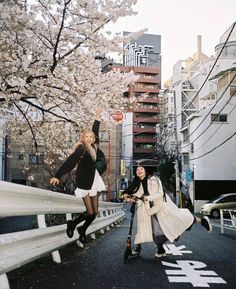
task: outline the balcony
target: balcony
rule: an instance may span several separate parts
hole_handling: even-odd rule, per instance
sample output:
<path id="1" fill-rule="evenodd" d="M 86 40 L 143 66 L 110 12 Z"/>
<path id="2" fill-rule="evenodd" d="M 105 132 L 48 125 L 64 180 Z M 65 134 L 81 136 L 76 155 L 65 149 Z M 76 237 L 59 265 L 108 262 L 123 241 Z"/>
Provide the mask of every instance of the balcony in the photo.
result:
<path id="1" fill-rule="evenodd" d="M 149 123 L 159 123 L 159 118 L 155 117 L 149 118 L 140 118 L 134 117 L 133 120 L 134 122 L 139 123 L 146 123 L 144 122 Z"/>
<path id="2" fill-rule="evenodd" d="M 134 71 L 136 73 L 150 74 L 157 75 L 160 73 L 160 69 L 156 67 L 139 66 L 138 66 L 134 66 L 136 67 L 131 67 Z"/>
<path id="3" fill-rule="evenodd" d="M 147 112 L 153 113 L 157 113 L 161 110 L 160 109 L 156 107 L 157 108 L 146 108 L 145 107 L 141 108 L 135 109 L 132 111 L 137 112 L 142 112 L 146 113 Z"/>
<path id="4" fill-rule="evenodd" d="M 159 78 L 155 77 L 149 78 L 146 76 L 141 76 L 138 80 L 139 83 L 148 83 L 159 84 Z"/>
<path id="5" fill-rule="evenodd" d="M 157 137 L 155 136 L 151 137 L 153 138 L 141 137 L 134 137 L 133 140 L 134 143 L 156 143 L 157 141 Z"/>
<path id="6" fill-rule="evenodd" d="M 152 133 L 156 133 L 156 128 L 155 127 L 149 128 L 142 128 L 134 126 L 133 128 L 133 132 L 138 132 L 142 133 L 140 132 Z"/>
<path id="7" fill-rule="evenodd" d="M 159 93 L 159 88 L 151 88 L 144 86 L 139 86 L 135 85 L 133 89 L 133 90 L 136 94 L 138 92 L 143 93 Z"/>
<path id="8" fill-rule="evenodd" d="M 157 152 L 157 148 L 155 147 L 153 148 L 133 148 L 133 153 L 143 153 L 141 154 L 145 153 L 150 154 L 155 153 Z"/>
<path id="9" fill-rule="evenodd" d="M 147 98 L 140 96 L 142 97 L 138 97 L 138 102 L 141 103 L 152 103 L 156 104 L 160 102 L 159 101 L 158 97 L 145 97 Z"/>

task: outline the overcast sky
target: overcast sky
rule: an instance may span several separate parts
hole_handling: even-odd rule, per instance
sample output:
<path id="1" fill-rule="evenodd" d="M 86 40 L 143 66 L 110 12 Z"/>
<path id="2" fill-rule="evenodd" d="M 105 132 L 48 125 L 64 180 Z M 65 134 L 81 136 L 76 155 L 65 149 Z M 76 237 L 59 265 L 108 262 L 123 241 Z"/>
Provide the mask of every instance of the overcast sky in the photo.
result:
<path id="1" fill-rule="evenodd" d="M 116 23 L 112 30 L 116 32 L 127 31 L 136 31 L 143 28 L 148 28 L 148 33 L 161 35 L 162 45 L 161 44 L 162 64 L 162 81 L 168 79 L 172 74 L 173 66 L 178 60 L 186 58 L 193 55 L 197 49 L 197 35 L 202 35 L 202 52 L 209 56 L 214 55 L 214 48 L 219 42 L 221 36 L 236 20 L 236 0 L 139 0 L 134 10 L 138 12 L 138 15 L 131 17 L 127 17 Z"/>

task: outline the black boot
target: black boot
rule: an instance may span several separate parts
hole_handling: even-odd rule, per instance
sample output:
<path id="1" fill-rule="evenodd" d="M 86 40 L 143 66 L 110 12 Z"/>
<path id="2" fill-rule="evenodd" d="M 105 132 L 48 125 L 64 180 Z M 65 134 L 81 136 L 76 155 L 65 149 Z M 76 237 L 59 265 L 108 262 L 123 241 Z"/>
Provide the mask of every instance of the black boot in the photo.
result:
<path id="1" fill-rule="evenodd" d="M 158 251 L 156 252 L 155 257 L 158 258 L 165 257 L 166 256 L 166 252 L 163 246 L 163 244 L 162 244 L 158 246 Z"/>
<path id="2" fill-rule="evenodd" d="M 66 232 L 68 237 L 71 238 L 73 237 L 75 228 L 79 223 L 85 220 L 88 215 L 87 212 L 82 212 L 84 213 L 81 213 L 78 217 L 73 220 L 68 220 L 67 223 L 67 227 Z"/>
<path id="3" fill-rule="evenodd" d="M 141 252 L 141 245 L 139 244 L 137 244 L 135 250 L 134 251 L 139 255 Z"/>
<path id="4" fill-rule="evenodd" d="M 77 230 L 80 236 L 79 237 L 79 241 L 84 244 L 87 240 L 86 239 L 86 234 L 85 234 L 87 229 L 90 225 L 95 219 L 96 218 L 96 214 L 92 214 L 87 216 L 83 225 L 77 228 Z"/>
<path id="5" fill-rule="evenodd" d="M 75 226 L 73 220 L 68 220 L 67 223 L 67 227 L 66 231 L 68 238 L 72 238 L 74 233 Z"/>
<path id="6" fill-rule="evenodd" d="M 87 242 L 87 240 L 85 232 L 87 232 L 81 227 L 83 226 L 77 228 L 77 229 L 79 236 L 79 241 L 83 244 Z"/>

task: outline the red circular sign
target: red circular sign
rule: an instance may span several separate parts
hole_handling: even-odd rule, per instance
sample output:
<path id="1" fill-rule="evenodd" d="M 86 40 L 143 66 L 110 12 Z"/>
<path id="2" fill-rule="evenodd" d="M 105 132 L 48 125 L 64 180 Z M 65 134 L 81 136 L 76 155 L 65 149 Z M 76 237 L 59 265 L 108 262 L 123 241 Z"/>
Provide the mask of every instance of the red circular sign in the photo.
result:
<path id="1" fill-rule="evenodd" d="M 124 113 L 120 111 L 118 111 L 114 113 L 113 116 L 113 120 L 118 123 L 122 123 L 122 122 L 124 119 Z"/>

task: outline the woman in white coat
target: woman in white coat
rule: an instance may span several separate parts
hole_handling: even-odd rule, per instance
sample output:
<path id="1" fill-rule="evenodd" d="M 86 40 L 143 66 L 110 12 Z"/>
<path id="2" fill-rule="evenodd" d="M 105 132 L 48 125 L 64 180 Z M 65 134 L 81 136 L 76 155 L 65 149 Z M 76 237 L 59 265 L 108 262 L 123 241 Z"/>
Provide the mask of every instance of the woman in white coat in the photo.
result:
<path id="1" fill-rule="evenodd" d="M 141 243 L 156 241 L 155 242 L 158 248 L 158 250 L 154 257 L 160 257 L 165 256 L 165 251 L 162 245 L 168 240 L 172 242 L 178 238 L 185 231 L 191 228 L 194 223 L 198 223 L 205 227 L 209 233 L 212 229 L 211 225 L 207 217 L 199 218 L 192 215 L 188 209 L 180 209 L 174 204 L 167 194 L 164 193 L 160 179 L 156 175 L 148 176 L 148 175 L 144 167 L 140 166 L 136 168 L 136 176 L 129 187 L 123 192 L 124 199 L 128 199 L 130 195 L 144 198 L 138 201 L 137 218 L 137 232 L 135 238 L 136 250 L 139 254 L 141 250 Z"/>

